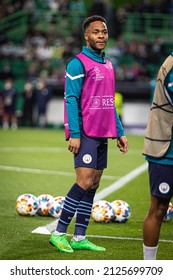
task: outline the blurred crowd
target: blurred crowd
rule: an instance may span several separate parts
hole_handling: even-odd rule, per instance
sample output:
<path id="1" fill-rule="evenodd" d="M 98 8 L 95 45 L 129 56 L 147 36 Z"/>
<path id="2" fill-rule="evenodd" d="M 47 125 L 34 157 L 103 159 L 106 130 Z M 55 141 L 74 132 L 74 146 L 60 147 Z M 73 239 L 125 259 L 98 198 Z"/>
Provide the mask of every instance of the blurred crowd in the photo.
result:
<path id="1" fill-rule="evenodd" d="M 22 9 L 22 10 L 26 10 L 35 15 L 35 16 L 39 15 L 40 8 L 41 9 L 49 10 L 50 14 L 60 12 L 68 12 L 71 10 L 76 10 L 81 11 L 85 10 L 85 4 L 83 0 L 71 0 L 73 1 L 67 0 L 1 0 L 0 7 L 0 18 L 5 17 L 10 15 Z"/>
<path id="2" fill-rule="evenodd" d="M 27 126 L 31 127 L 36 126 L 42 128 L 47 127 L 47 109 L 48 103 L 52 96 L 52 92 L 51 88 L 47 86 L 45 80 L 38 79 L 36 85 L 29 81 L 28 80 L 24 86 L 22 93 L 23 101 L 23 106 L 22 114 L 18 114 L 16 109 L 18 98 L 18 93 L 13 81 L 14 80 L 9 78 L 5 80 L 4 86 L 1 90 L 0 100 L 1 102 L 0 111 L 2 119 L 2 125 L 3 129 L 8 129 L 10 128 L 14 130 L 18 129 L 18 120 L 20 117 L 20 126 Z"/>
<path id="3" fill-rule="evenodd" d="M 153 74 L 156 75 L 154 66 L 154 71 L 149 67 L 153 68 L 152 65 L 156 65 L 162 60 L 163 56 L 167 54 L 167 49 L 164 43 L 164 40 L 159 36 L 155 38 L 153 42 L 150 42 L 145 36 L 141 41 L 137 40 L 134 35 L 130 42 L 126 42 L 122 37 L 119 37 L 114 45 L 113 45 L 107 50 L 107 54 L 109 58 L 112 62 L 116 70 L 116 79 L 119 81 L 130 81 L 134 82 L 139 81 L 150 81 L 151 78 L 153 78 Z"/>
<path id="4" fill-rule="evenodd" d="M 134 5 L 129 3 L 123 4 L 120 8 L 115 9 L 109 0 L 94 0 L 89 10 L 87 8 L 86 1 L 82 0 L 14 0 L 9 1 L 3 0 L 0 3 L 0 18 L 4 18 L 22 10 L 26 10 L 28 18 L 26 35 L 20 41 L 10 40 L 5 34 L 0 32 L 0 82 L 2 81 L 0 89 L 0 119 L 2 119 L 2 125 L 5 130 L 11 125 L 12 129 L 17 129 L 17 117 L 15 111 L 17 100 L 19 95 L 14 81 L 20 77 L 25 81 L 21 90 L 22 98 L 22 102 L 21 125 L 36 125 L 42 127 L 46 127 L 46 117 L 47 105 L 53 95 L 50 85 L 63 85 L 65 66 L 68 60 L 81 50 L 83 42 L 81 24 L 84 17 L 94 14 L 98 14 L 103 16 L 107 19 L 109 31 L 109 37 L 114 40 L 110 47 L 106 50 L 108 58 L 112 61 L 115 67 L 118 81 L 149 81 L 153 78 L 148 65 L 157 64 L 166 51 L 164 39 L 159 36 L 155 38 L 152 43 L 145 37 L 139 41 L 134 36 L 129 42 L 125 41 L 122 35 L 122 28 L 124 19 L 128 12 L 166 13 L 173 14 L 173 0 L 160 0 L 156 1 L 144 0 L 139 1 Z M 66 34 L 64 30 L 57 29 L 57 14 L 63 15 L 63 22 L 67 22 L 69 12 L 75 14 L 70 34 Z M 46 12 L 46 19 L 47 31 L 37 26 L 43 11 Z"/>
<path id="5" fill-rule="evenodd" d="M 94 11 L 94 13 L 105 15 L 110 8 L 113 8 L 113 1 L 109 0 L 93 0 L 89 11 L 87 11 L 86 1 L 82 0 L 0 0 L 0 18 L 8 16 L 19 10 L 24 9 L 31 12 L 31 13 L 38 14 L 40 9 L 45 9 L 50 11 L 50 13 L 56 13 L 60 11 L 67 12 L 74 10 L 80 12 L 82 11 L 91 13 Z M 125 1 L 127 2 L 122 4 L 118 10 L 118 12 L 123 10 L 126 12 L 132 12 L 163 13 L 173 13 L 173 0 L 140 0 L 135 2 L 135 4 L 130 3 L 130 1 Z"/>

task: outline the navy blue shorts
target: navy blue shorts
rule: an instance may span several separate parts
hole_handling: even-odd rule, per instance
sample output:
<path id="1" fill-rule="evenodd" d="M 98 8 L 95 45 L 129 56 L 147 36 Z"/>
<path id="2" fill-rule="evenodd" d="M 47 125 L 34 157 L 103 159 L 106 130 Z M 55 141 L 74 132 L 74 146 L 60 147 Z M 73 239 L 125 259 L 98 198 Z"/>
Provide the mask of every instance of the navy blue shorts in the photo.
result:
<path id="1" fill-rule="evenodd" d="M 81 145 L 78 154 L 74 156 L 74 166 L 75 168 L 79 167 L 83 167 L 92 168 L 99 170 L 102 170 L 107 167 L 107 157 L 108 143 L 107 139 L 103 138 L 94 138 L 88 137 L 83 131 L 81 134 Z"/>
<path id="2" fill-rule="evenodd" d="M 153 162 L 149 162 L 149 172 L 150 190 L 151 194 L 158 197 L 167 198 L 172 198 L 173 194 L 173 165 L 166 165 L 158 164 Z"/>

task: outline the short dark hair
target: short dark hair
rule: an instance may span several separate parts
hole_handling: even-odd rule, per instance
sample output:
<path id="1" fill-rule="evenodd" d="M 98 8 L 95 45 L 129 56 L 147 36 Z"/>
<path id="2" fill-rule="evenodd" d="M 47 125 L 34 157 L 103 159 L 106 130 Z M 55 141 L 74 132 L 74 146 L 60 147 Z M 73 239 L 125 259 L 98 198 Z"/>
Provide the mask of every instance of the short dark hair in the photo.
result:
<path id="1" fill-rule="evenodd" d="M 83 22 L 83 31 L 85 32 L 87 27 L 91 24 L 90 23 L 97 21 L 101 21 L 105 23 L 106 25 L 107 23 L 107 22 L 105 18 L 101 16 L 97 15 L 92 15 L 92 16 L 85 18 Z"/>

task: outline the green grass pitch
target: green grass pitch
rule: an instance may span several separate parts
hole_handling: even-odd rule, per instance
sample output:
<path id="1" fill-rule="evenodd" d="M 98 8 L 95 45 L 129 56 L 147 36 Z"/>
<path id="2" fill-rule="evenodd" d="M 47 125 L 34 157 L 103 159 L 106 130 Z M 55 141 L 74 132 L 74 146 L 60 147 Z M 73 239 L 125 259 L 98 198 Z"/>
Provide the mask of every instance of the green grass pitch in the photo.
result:
<path id="1" fill-rule="evenodd" d="M 48 193 L 54 196 L 60 195 L 64 196 L 74 182 L 75 178 L 73 166 L 73 158 L 67 148 L 67 143 L 64 139 L 64 134 L 63 130 L 49 129 L 19 129 L 16 131 L 5 131 L 1 129 L 0 134 L 0 227 L 1 236 L 0 249 L 0 260 L 94 260 L 142 260 L 142 228 L 143 220 L 149 205 L 149 188 L 147 170 L 129 182 L 119 190 L 115 191 L 104 198 L 110 202 L 116 199 L 121 199 L 127 201 L 131 208 L 131 217 L 125 224 L 112 223 L 104 224 L 96 223 L 91 219 L 87 233 L 91 241 L 99 245 L 107 248 L 107 252 L 76 251 L 72 254 L 67 254 L 58 252 L 55 247 L 49 245 L 49 235 L 31 233 L 38 227 L 43 227 L 54 222 L 56 219 L 49 217 L 42 217 L 37 215 L 33 217 L 23 217 L 17 214 L 15 207 L 15 202 L 18 196 L 24 193 L 31 193 L 37 196 L 44 193 Z M 128 135 L 129 147 L 129 152 L 123 155 L 117 150 L 115 140 L 109 140 L 108 168 L 106 169 L 97 193 L 109 186 L 133 170 L 145 163 L 144 157 L 142 156 L 143 140 L 143 136 L 132 135 Z M 173 222 L 172 220 L 168 222 L 164 222 L 162 226 L 158 254 L 158 259 L 163 260 L 169 260 L 173 259 L 173 242 L 172 238 Z M 74 220 L 68 228 L 69 240 L 73 234 Z"/>

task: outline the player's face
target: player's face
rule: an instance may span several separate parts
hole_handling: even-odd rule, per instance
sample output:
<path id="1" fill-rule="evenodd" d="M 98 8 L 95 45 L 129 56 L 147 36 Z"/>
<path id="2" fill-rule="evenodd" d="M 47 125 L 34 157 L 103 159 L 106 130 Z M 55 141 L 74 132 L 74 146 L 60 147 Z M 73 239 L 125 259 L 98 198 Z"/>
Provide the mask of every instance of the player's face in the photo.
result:
<path id="1" fill-rule="evenodd" d="M 108 32 L 107 27 L 105 23 L 101 21 L 95 21 L 90 24 L 86 30 L 85 35 L 84 33 L 85 39 L 87 43 L 88 48 L 101 52 L 105 47 L 108 39 Z"/>

